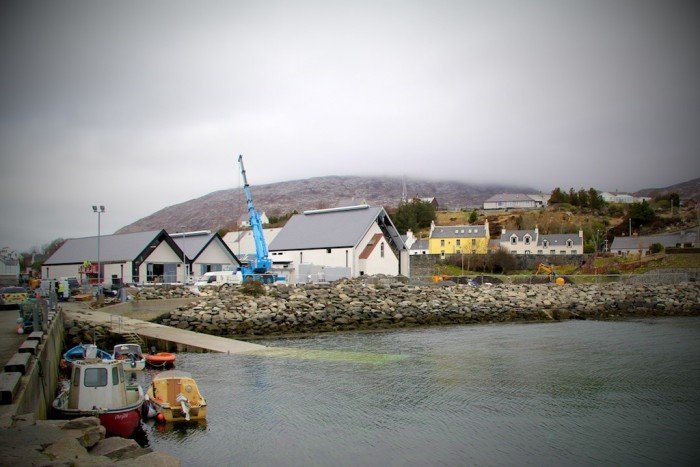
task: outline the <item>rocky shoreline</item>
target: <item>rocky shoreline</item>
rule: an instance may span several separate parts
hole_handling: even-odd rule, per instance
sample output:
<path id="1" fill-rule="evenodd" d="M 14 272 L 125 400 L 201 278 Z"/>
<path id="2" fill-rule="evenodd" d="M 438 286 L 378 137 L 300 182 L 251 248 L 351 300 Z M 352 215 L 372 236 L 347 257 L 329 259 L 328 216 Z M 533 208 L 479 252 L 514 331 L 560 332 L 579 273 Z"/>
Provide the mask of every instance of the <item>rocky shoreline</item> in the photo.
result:
<path id="1" fill-rule="evenodd" d="M 388 329 L 407 326 L 563 319 L 615 319 L 624 317 L 700 315 L 700 286 L 692 281 L 671 285 L 645 285 L 625 283 L 557 286 L 549 284 L 491 285 L 472 287 L 464 285 L 413 285 L 394 278 L 349 279 L 328 284 L 265 287 L 265 295 L 255 297 L 243 293 L 241 287 L 225 285 L 204 292 L 187 306 L 178 308 L 158 320 L 162 324 L 209 334 L 237 337 L 252 337 L 372 329 Z"/>
<path id="2" fill-rule="evenodd" d="M 386 330 L 412 326 L 576 319 L 617 319 L 633 317 L 700 315 L 700 284 L 695 282 L 649 285 L 630 283 L 586 284 L 568 284 L 561 286 L 550 284 L 498 284 L 473 287 L 449 283 L 440 285 L 411 283 L 402 278 L 372 277 L 325 284 L 289 286 L 281 285 L 264 287 L 265 294 L 255 297 L 244 293 L 240 286 L 225 285 L 208 289 L 199 295 L 191 295 L 192 301 L 162 316 L 157 321 L 162 324 L 202 333 L 245 339 L 279 336 L 305 335 L 327 332 L 362 330 Z M 104 340 L 120 338 L 106 329 L 67 319 L 64 323 L 68 343 L 91 341 L 96 332 Z M 187 291 L 161 286 L 141 291 L 141 296 L 151 300 L 187 295 Z"/>
<path id="3" fill-rule="evenodd" d="M 105 438 L 105 430 L 97 417 L 86 417 L 69 420 L 34 420 L 32 415 L 15 422 L 14 426 L 0 431 L 3 441 L 0 445 L 0 457 L 3 465 L 62 466 L 122 466 L 126 467 L 141 466 L 152 466 L 175 467 L 181 465 L 180 461 L 170 454 L 140 447 L 135 440 L 116 437 Z"/>

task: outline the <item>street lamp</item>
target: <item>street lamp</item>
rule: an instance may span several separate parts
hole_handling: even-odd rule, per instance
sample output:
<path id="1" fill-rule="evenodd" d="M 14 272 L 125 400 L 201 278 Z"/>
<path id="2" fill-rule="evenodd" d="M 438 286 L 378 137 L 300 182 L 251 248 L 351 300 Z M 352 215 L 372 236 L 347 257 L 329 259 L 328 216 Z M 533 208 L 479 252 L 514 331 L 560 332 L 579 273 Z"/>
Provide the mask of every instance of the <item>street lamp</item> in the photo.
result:
<path id="1" fill-rule="evenodd" d="M 97 213 L 98 217 L 98 225 L 97 248 L 97 252 L 98 274 L 98 288 L 101 287 L 101 275 L 100 252 L 100 218 L 101 214 L 105 212 L 105 205 L 98 205 L 100 206 L 94 205 L 92 207 L 94 213 Z"/>

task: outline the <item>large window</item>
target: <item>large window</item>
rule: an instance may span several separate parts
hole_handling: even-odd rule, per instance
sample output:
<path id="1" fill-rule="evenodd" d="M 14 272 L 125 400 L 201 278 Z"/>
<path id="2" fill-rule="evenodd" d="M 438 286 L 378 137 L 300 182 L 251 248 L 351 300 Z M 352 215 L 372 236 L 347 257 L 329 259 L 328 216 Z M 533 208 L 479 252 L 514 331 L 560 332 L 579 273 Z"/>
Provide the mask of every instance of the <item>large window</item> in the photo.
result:
<path id="1" fill-rule="evenodd" d="M 202 275 L 208 272 L 218 272 L 223 270 L 223 268 L 222 264 L 200 264 L 200 275 Z"/>
<path id="2" fill-rule="evenodd" d="M 108 374 L 106 368 L 86 368 L 84 374 L 84 387 L 102 387 L 107 385 Z"/>

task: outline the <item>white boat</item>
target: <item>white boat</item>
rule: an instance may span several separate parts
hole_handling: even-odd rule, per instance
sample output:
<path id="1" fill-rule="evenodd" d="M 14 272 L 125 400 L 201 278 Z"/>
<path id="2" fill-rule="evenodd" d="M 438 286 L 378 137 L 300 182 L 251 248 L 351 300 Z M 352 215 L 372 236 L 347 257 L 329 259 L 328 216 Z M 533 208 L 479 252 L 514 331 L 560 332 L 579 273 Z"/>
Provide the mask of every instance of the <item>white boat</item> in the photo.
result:
<path id="1" fill-rule="evenodd" d="M 71 418 L 87 416 L 96 416 L 109 434 L 125 437 L 130 437 L 139 425 L 141 418 L 141 410 L 145 397 L 142 387 L 137 384 L 127 384 L 122 364 L 113 360 L 102 360 L 97 358 L 81 360 L 73 362 L 70 385 L 59 394 L 52 404 L 55 411 L 65 417 Z"/>
<path id="2" fill-rule="evenodd" d="M 121 362 L 125 371 L 139 371 L 144 369 L 146 364 L 146 360 L 141 350 L 141 347 L 137 344 L 120 344 L 114 347 L 112 357 L 113 359 Z"/>

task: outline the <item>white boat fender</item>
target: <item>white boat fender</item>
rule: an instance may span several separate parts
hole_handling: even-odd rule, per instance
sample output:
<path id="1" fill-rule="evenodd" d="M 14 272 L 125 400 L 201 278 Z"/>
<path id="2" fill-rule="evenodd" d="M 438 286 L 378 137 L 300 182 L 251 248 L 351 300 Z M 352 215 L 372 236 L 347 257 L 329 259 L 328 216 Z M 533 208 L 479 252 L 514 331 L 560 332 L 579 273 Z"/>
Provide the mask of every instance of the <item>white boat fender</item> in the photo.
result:
<path id="1" fill-rule="evenodd" d="M 144 396 L 144 402 L 145 400 L 144 407 L 146 408 L 145 413 L 146 418 L 152 418 L 156 417 L 157 413 L 157 411 L 153 405 L 150 401 L 150 397 L 146 393 Z"/>
<path id="2" fill-rule="evenodd" d="M 181 405 L 182 411 L 185 416 L 185 420 L 188 421 L 190 420 L 190 415 L 189 411 L 190 407 L 189 402 L 186 396 L 181 393 L 177 395 L 176 400 Z"/>

